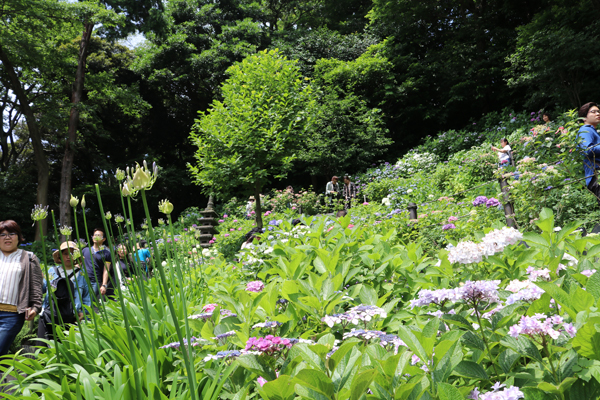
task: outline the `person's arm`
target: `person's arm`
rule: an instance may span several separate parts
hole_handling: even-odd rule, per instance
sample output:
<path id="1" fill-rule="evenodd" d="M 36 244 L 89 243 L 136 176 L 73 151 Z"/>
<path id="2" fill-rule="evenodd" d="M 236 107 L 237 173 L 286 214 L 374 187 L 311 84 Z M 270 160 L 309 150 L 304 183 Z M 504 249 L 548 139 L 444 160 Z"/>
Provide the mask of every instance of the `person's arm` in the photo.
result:
<path id="1" fill-rule="evenodd" d="M 599 143 L 595 143 L 594 137 L 595 135 L 588 129 L 583 129 L 579 131 L 579 136 L 582 140 L 580 146 L 584 151 L 587 156 L 600 159 L 600 145 L 597 144 Z"/>
<path id="2" fill-rule="evenodd" d="M 109 276 L 109 272 L 111 267 L 111 263 L 107 261 L 104 263 L 104 267 L 102 281 L 102 285 L 100 289 L 100 294 L 105 295 L 107 287 Z"/>
<path id="3" fill-rule="evenodd" d="M 38 258 L 34 255 L 31 255 L 29 265 L 30 269 L 29 296 L 29 308 L 25 314 L 25 319 L 29 321 L 33 320 L 37 314 L 41 313 L 42 301 L 42 292 L 44 284 L 43 274 L 40 267 Z"/>

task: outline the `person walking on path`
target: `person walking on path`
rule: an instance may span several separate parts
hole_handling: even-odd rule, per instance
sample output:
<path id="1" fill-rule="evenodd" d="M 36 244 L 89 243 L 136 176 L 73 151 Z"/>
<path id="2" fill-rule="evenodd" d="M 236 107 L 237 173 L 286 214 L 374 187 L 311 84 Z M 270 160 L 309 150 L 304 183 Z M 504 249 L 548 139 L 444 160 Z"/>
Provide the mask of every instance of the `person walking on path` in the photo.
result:
<path id="1" fill-rule="evenodd" d="M 41 312 L 43 276 L 38 258 L 32 253 L 18 248 L 23 239 L 19 225 L 13 220 L 0 221 L 0 356 L 6 355 L 16 336 L 20 332 L 25 320 L 31 321 Z"/>
<path id="2" fill-rule="evenodd" d="M 146 248 L 147 242 L 146 240 L 141 240 L 138 244 L 138 250 L 135 252 L 134 257 L 136 261 L 139 261 L 140 269 L 143 272 L 149 277 L 152 271 L 150 263 L 151 263 L 151 255 L 150 251 Z"/>
<path id="3" fill-rule="evenodd" d="M 54 251 L 53 258 L 56 266 L 48 269 L 49 283 L 44 280 L 43 291 L 46 295 L 43 302 L 43 307 L 38 324 L 38 338 L 52 340 L 54 329 L 52 322 L 52 313 L 54 313 L 54 324 L 72 324 L 83 319 L 84 311 L 83 306 L 91 306 L 90 292 L 85 277 L 76 262 L 79 257 L 79 251 L 76 243 L 72 241 L 62 243 L 59 250 Z M 49 295 L 48 288 L 53 291 L 54 295 Z M 70 294 L 69 288 L 65 285 L 70 285 Z"/>
<path id="4" fill-rule="evenodd" d="M 584 125 L 580 129 L 578 133 L 578 137 L 581 141 L 579 146 L 583 151 L 584 159 L 583 164 L 587 187 L 596 197 L 600 205 L 600 186 L 598 183 L 597 171 L 600 167 L 600 136 L 597 131 L 597 127 L 600 122 L 600 109 L 595 102 L 590 102 L 583 105 L 579 110 L 578 114 L 583 120 Z"/>

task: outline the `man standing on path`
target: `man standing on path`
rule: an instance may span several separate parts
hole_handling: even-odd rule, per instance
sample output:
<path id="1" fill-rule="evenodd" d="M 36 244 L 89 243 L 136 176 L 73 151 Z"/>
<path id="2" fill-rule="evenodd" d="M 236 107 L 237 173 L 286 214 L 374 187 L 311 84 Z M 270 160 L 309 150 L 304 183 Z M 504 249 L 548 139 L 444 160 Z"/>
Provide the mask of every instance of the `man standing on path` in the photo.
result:
<path id="1" fill-rule="evenodd" d="M 597 131 L 597 127 L 600 122 L 600 109 L 595 102 L 590 102 L 583 105 L 579 110 L 579 117 L 583 119 L 584 125 L 579 129 L 578 137 L 581 141 L 579 147 L 583 149 L 584 157 L 584 170 L 586 178 L 586 184 L 588 189 L 596 196 L 600 205 L 600 185 L 598 184 L 597 169 L 600 169 L 600 136 Z"/>
<path id="2" fill-rule="evenodd" d="M 108 280 L 112 262 L 110 251 L 106 247 L 104 244 L 106 238 L 103 230 L 99 229 L 95 229 L 92 236 L 93 246 L 89 248 L 89 246 L 82 249 L 82 254 L 84 258 L 86 269 L 91 285 L 90 291 L 94 293 L 96 302 L 99 298 L 100 294 L 104 295 L 109 286 L 110 282 Z"/>

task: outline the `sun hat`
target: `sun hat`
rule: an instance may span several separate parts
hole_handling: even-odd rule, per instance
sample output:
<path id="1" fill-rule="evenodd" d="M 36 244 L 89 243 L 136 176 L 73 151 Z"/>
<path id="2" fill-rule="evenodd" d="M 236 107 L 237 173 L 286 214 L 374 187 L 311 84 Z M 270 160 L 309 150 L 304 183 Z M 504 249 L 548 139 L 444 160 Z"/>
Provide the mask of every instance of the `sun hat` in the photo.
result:
<path id="1" fill-rule="evenodd" d="M 61 261 L 60 253 L 64 250 L 68 248 L 75 249 L 73 250 L 78 250 L 77 244 L 76 243 L 72 241 L 67 241 L 69 242 L 63 242 L 61 245 L 59 250 L 55 250 L 52 255 L 54 260 L 56 264 L 62 264 L 62 259 Z M 77 254 L 77 256 L 71 258 L 76 258 L 80 255 Z"/>

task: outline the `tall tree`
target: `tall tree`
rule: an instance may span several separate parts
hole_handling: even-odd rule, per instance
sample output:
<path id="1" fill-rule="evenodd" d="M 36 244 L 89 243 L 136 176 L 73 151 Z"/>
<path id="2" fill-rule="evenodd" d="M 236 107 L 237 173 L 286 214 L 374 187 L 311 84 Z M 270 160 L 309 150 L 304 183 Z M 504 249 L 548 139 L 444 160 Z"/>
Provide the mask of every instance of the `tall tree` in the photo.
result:
<path id="1" fill-rule="evenodd" d="M 190 137 L 198 149 L 196 153 L 197 165 L 189 165 L 197 183 L 202 184 L 206 193 L 226 194 L 241 185 L 254 194 L 256 201 L 256 223 L 259 228 L 263 227 L 260 197 L 263 186 L 272 179 L 284 177 L 291 168 L 295 153 L 308 129 L 314 100 L 311 88 L 302 78 L 295 62 L 287 60 L 276 51 L 265 51 L 249 57 L 228 69 L 229 77 L 221 87 L 223 101 L 214 101 L 208 112 L 201 112 Z"/>

